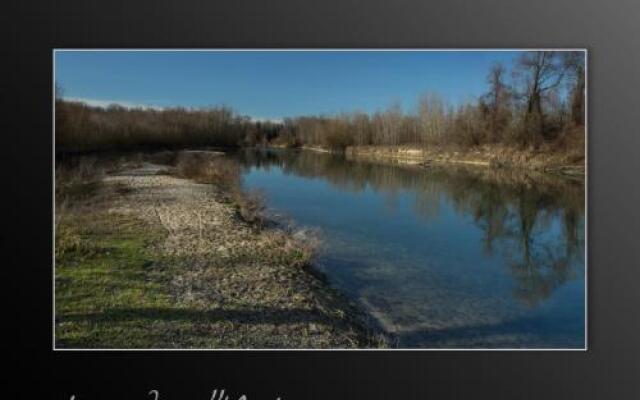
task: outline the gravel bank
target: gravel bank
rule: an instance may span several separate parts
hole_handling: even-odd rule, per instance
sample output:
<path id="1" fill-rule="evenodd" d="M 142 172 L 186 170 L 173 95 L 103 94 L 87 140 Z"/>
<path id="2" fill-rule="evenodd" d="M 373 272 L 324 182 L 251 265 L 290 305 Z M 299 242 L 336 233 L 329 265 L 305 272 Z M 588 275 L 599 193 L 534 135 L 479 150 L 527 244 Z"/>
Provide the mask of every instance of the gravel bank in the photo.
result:
<path id="1" fill-rule="evenodd" d="M 164 239 L 154 245 L 175 272 L 168 283 L 171 295 L 177 307 L 193 310 L 208 317 L 197 322 L 202 341 L 190 342 L 187 347 L 209 346 L 212 337 L 217 347 L 228 348 L 346 348 L 379 346 L 382 342 L 374 339 L 363 329 L 365 317 L 308 270 L 308 252 L 304 251 L 306 244 L 287 232 L 271 229 L 258 229 L 240 220 L 232 206 L 224 203 L 224 196 L 214 185 L 202 184 L 168 175 L 167 167 L 144 162 L 136 165 L 127 165 L 104 178 L 105 186 L 114 185 L 121 194 L 110 205 L 109 213 L 133 215 L 146 221 L 151 229 L 164 230 Z M 175 347 L 185 347 L 178 342 Z"/>

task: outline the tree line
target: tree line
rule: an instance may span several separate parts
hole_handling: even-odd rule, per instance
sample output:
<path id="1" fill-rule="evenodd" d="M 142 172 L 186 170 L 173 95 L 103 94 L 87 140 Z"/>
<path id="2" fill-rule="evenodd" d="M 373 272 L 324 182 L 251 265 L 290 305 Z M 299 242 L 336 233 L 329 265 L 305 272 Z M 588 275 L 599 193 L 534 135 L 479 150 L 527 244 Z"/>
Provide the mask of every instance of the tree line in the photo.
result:
<path id="1" fill-rule="evenodd" d="M 515 62 L 510 77 L 504 64 L 494 64 L 487 76 L 488 91 L 476 100 L 453 107 L 437 94 L 428 94 L 421 97 L 414 112 L 404 113 L 398 104 L 393 104 L 385 110 L 369 115 L 365 113 L 347 113 L 332 117 L 303 117 L 287 119 L 277 141 L 292 146 L 308 145 L 343 150 L 349 146 L 396 146 L 400 145 L 419 146 L 454 144 L 464 146 L 474 146 L 493 143 L 538 147 L 544 143 L 563 139 L 571 135 L 584 135 L 585 93 L 585 68 L 583 52 L 567 52 L 539 51 L 523 53 Z"/>
<path id="2" fill-rule="evenodd" d="M 257 144 L 259 139 L 265 142 L 274 138 L 280 128 L 277 124 L 253 121 L 248 117 L 242 116 L 225 106 L 199 109 L 173 108 L 159 110 L 138 108 L 127 108 L 117 105 L 111 105 L 107 108 L 90 106 L 84 103 L 66 101 L 60 97 L 55 100 L 55 139 L 57 151 L 79 151 L 113 149 L 125 149 L 141 147 L 209 146 L 230 147 Z"/>
<path id="3" fill-rule="evenodd" d="M 435 93 L 423 95 L 412 112 L 404 112 L 399 104 L 393 104 L 384 110 L 369 114 L 362 112 L 344 113 L 333 116 L 307 116 L 285 119 L 283 123 L 261 122 L 239 114 L 227 107 L 200 109 L 172 108 L 160 110 L 139 108 L 132 109 L 114 105 L 105 108 L 89 106 L 83 103 L 66 101 L 56 90 L 55 122 L 56 126 L 56 149 L 80 150 L 145 146 L 187 146 L 192 145 L 231 146 L 279 145 L 289 147 L 316 146 L 342 151 L 351 146 L 410 146 L 421 147 L 439 145 L 475 146 L 494 143 L 537 148 L 544 144 L 559 144 L 575 138 L 584 138 L 585 90 L 585 68 L 583 52 L 530 51 L 522 53 L 509 72 L 503 64 L 494 64 L 487 76 L 487 92 L 477 99 L 454 107 L 443 98 Z"/>

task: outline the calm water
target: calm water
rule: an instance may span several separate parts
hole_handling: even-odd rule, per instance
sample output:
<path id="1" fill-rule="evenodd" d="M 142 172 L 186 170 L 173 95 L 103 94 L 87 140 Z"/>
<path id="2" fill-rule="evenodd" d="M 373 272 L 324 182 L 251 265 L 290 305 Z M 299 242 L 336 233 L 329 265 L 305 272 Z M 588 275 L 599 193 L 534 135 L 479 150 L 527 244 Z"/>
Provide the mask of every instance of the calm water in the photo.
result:
<path id="1" fill-rule="evenodd" d="M 284 150 L 246 150 L 237 155 L 245 166 L 244 185 L 250 189 L 259 189 L 265 194 L 270 211 L 294 220 L 297 225 L 317 229 L 324 241 L 316 266 L 328 276 L 329 283 L 362 306 L 393 339 L 398 347 L 479 347 L 584 348 L 584 279 L 584 183 L 540 174 L 536 176 L 517 172 L 442 168 L 420 169 L 351 161 L 341 156 L 304 151 Z"/>

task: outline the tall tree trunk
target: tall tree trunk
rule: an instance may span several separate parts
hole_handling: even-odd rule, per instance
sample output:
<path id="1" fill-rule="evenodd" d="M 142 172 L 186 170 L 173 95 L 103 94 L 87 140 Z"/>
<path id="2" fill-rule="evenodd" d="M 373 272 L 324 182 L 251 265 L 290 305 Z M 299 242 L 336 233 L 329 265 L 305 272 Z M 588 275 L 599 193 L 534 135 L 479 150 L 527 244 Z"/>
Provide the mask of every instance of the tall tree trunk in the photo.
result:
<path id="1" fill-rule="evenodd" d="M 584 99 L 585 84 L 584 69 L 581 65 L 578 70 L 577 77 L 577 81 L 572 95 L 571 114 L 571 118 L 575 125 L 584 125 L 585 97 Z"/>

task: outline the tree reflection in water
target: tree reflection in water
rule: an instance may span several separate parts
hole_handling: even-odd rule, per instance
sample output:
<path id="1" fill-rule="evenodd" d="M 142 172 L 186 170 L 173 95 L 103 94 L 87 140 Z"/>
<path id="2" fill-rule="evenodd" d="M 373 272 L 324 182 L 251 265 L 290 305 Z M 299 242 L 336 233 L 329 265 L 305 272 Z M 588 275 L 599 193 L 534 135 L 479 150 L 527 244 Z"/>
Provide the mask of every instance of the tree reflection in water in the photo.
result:
<path id="1" fill-rule="evenodd" d="M 363 161 L 348 160 L 342 155 L 322 154 L 306 151 L 279 150 L 275 149 L 262 150 L 246 149 L 237 155 L 243 165 L 266 170 L 277 165 L 284 173 L 310 178 L 321 178 L 340 190 L 357 193 L 370 190 L 384 196 L 387 207 L 395 209 L 402 194 L 411 196 L 414 215 L 425 222 L 433 222 L 440 218 L 444 200 L 461 216 L 470 216 L 482 233 L 482 248 L 487 256 L 500 256 L 513 279 L 512 295 L 527 307 L 534 308 L 567 282 L 579 277 L 583 273 L 584 259 L 584 182 L 580 179 L 571 179 L 537 172 L 475 167 L 451 166 L 426 168 L 406 166 L 401 167 Z M 392 298 L 388 296 L 383 301 L 390 302 Z"/>

